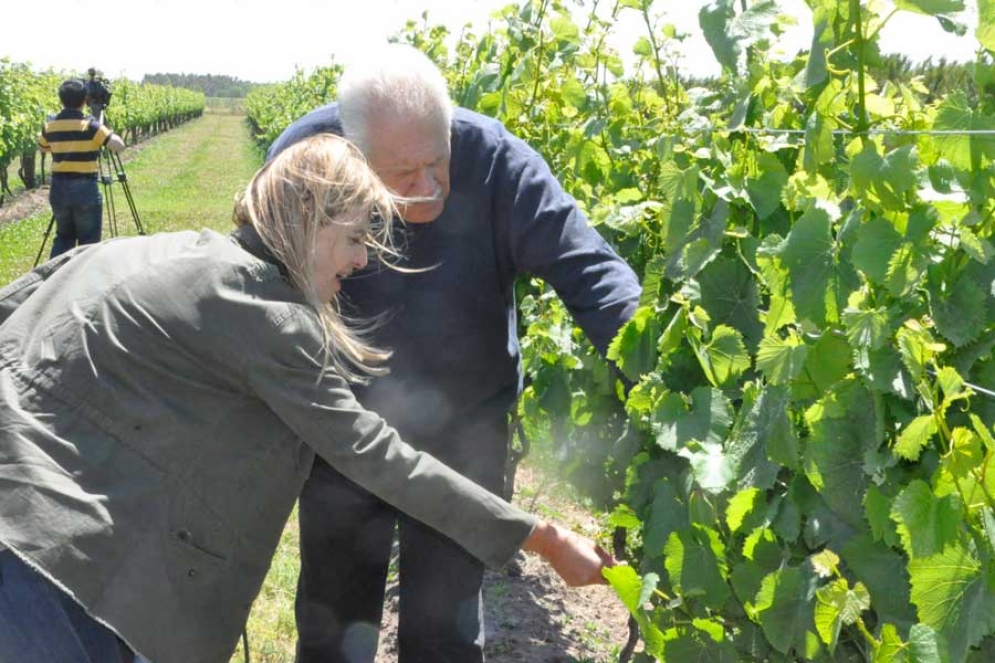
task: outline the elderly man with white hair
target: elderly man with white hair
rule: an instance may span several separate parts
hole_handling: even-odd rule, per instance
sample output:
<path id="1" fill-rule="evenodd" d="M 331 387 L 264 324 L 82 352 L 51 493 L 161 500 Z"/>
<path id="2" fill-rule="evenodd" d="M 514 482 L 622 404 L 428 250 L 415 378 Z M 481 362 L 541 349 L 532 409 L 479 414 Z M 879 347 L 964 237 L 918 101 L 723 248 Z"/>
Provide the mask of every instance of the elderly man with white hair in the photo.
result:
<path id="1" fill-rule="evenodd" d="M 340 82 L 337 102 L 314 110 L 292 124 L 271 146 L 269 158 L 304 137 L 327 131 L 345 136 L 358 145 L 385 184 L 401 198 L 401 268 L 376 263 L 342 283 L 345 314 L 376 323 L 369 336 L 375 344 L 393 349 L 389 374 L 356 391 L 361 403 L 380 414 L 413 445 L 431 453 L 496 494 L 502 493 L 508 450 L 508 415 L 522 387 L 514 291 L 515 278 L 526 274 L 540 277 L 553 287 L 590 340 L 602 353 L 636 308 L 641 288 L 635 275 L 592 227 L 537 153 L 493 119 L 453 106 L 442 74 L 427 57 L 409 46 L 391 45 L 346 70 Z M 300 500 L 302 566 L 297 595 L 298 663 L 374 661 L 395 524 L 400 528 L 400 659 L 403 663 L 482 662 L 484 634 L 480 593 L 484 566 L 443 535 L 402 515 L 318 460 Z"/>

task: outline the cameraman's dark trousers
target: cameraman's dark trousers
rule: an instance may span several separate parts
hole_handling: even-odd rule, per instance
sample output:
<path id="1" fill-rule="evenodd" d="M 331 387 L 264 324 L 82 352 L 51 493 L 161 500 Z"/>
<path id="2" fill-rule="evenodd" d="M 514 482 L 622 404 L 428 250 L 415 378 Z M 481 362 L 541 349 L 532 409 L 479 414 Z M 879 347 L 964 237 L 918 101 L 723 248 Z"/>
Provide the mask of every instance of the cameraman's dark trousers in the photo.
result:
<path id="1" fill-rule="evenodd" d="M 50 257 L 55 257 L 79 245 L 98 243 L 102 236 L 102 198 L 96 176 L 60 176 L 53 173 L 49 199 L 55 222 L 56 232 Z"/>
<path id="2" fill-rule="evenodd" d="M 387 506 L 318 459 L 299 500 L 301 567 L 296 604 L 298 634 L 297 663 L 372 663 L 375 659 L 386 582 L 396 522 L 400 531 L 400 588 L 399 661 L 403 663 L 478 663 L 483 661 L 483 612 L 480 588 L 483 579 L 484 565 L 447 538 Z M 502 493 L 507 455 L 508 419 L 505 405 L 451 427 L 444 436 L 429 440 L 402 437 L 498 495 Z"/>

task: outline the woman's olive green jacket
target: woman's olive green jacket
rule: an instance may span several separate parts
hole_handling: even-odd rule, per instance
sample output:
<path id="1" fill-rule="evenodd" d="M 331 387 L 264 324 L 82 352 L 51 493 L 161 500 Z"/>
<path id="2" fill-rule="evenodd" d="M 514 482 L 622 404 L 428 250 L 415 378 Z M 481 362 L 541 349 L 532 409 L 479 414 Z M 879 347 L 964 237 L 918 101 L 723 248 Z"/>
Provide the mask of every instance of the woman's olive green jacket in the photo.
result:
<path id="1" fill-rule="evenodd" d="M 285 523 L 317 453 L 346 476 L 394 506 L 444 533 L 490 566 L 501 566 L 517 551 L 536 521 L 403 442 L 382 419 L 360 408 L 343 378 L 322 369 L 321 334 L 316 316 L 266 256 L 253 232 L 242 229 L 240 239 L 204 231 L 115 240 L 65 254 L 0 290 L 0 541 L 42 572 L 153 663 L 224 663 L 228 660 L 265 575 Z"/>

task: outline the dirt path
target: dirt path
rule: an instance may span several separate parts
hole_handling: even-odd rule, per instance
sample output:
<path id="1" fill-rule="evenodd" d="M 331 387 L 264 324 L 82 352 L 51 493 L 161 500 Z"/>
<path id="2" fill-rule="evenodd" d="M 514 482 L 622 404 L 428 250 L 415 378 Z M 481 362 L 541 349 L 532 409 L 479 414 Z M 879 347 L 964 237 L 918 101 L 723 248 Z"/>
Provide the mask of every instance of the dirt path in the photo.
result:
<path id="1" fill-rule="evenodd" d="M 628 634 L 628 612 L 609 587 L 567 588 L 549 567 L 534 555 L 520 555 L 522 575 L 488 571 L 484 582 L 486 639 L 485 652 L 488 663 L 608 663 L 618 660 L 618 653 Z M 556 521 L 588 536 L 596 536 L 599 524 L 590 513 L 558 494 L 558 487 L 527 466 L 518 471 L 516 504 L 532 512 L 551 515 Z M 397 663 L 397 583 L 389 583 L 377 663 Z"/>

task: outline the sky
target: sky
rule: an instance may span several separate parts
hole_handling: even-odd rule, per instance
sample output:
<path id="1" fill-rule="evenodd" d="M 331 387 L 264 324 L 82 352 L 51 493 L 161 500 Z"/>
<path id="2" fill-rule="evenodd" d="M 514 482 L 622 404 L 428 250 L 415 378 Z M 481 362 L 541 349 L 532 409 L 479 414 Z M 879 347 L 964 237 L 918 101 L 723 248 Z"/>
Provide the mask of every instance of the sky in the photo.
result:
<path id="1" fill-rule="evenodd" d="M 137 80 L 150 73 L 222 74 L 253 82 L 275 82 L 289 79 L 298 68 L 308 70 L 335 62 L 348 66 L 368 45 L 385 41 L 410 19 L 417 19 L 427 10 L 431 22 L 444 24 L 455 34 L 467 21 L 482 32 L 492 12 L 509 3 L 505 0 L 48 0 L 38 5 L 10 0 L 0 14 L 6 29 L 0 30 L 0 56 L 31 64 L 33 68 L 82 73 L 92 65 L 111 78 L 124 77 Z M 974 0 L 966 0 L 970 8 L 966 20 L 971 29 L 963 38 L 945 33 L 934 18 L 903 11 L 896 14 L 880 35 L 883 52 L 905 53 L 915 61 L 931 56 L 961 61 L 973 60 L 977 47 L 974 30 Z M 697 12 L 706 2 L 691 0 L 656 0 L 652 12 L 689 35 L 682 48 L 680 66 L 687 74 L 708 75 L 719 73 L 717 64 L 697 25 Z M 811 13 L 802 0 L 778 0 L 783 10 L 799 22 L 782 40 L 789 54 L 809 45 L 811 37 Z M 625 10 L 620 17 L 615 46 L 626 52 L 645 29 L 637 12 Z M 887 12 L 890 1 L 880 0 Z"/>

